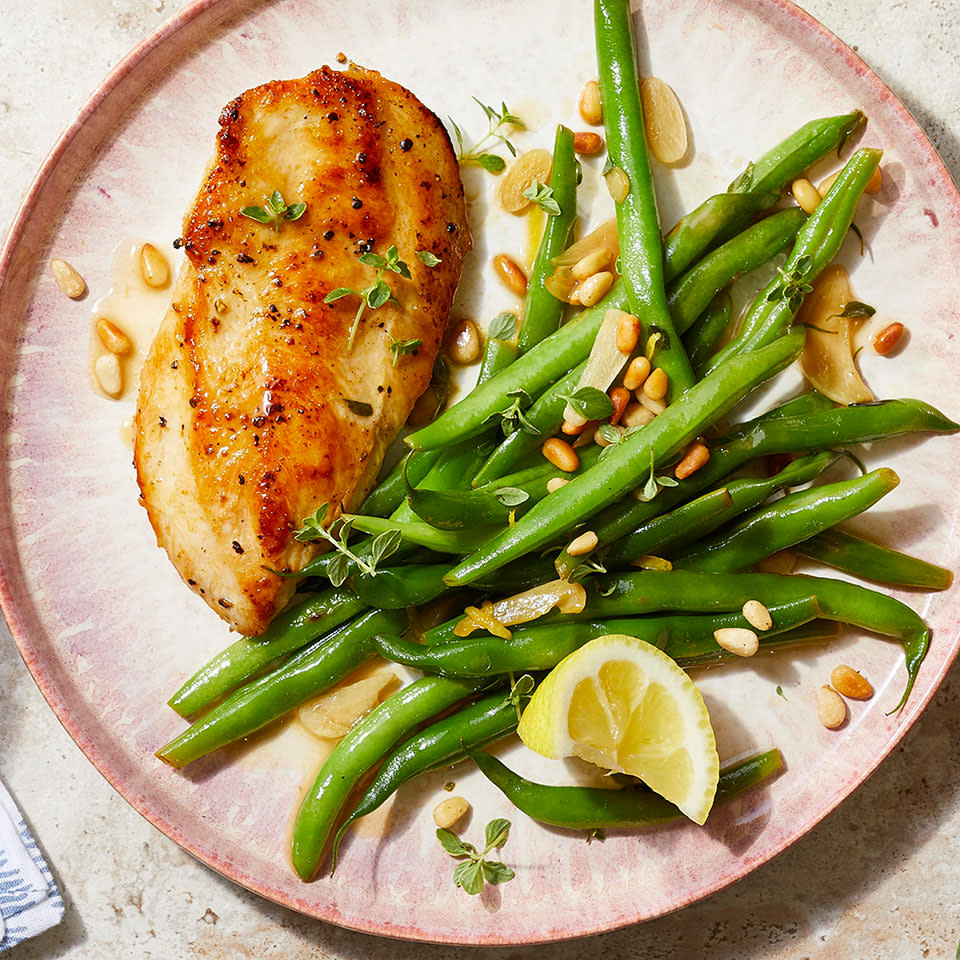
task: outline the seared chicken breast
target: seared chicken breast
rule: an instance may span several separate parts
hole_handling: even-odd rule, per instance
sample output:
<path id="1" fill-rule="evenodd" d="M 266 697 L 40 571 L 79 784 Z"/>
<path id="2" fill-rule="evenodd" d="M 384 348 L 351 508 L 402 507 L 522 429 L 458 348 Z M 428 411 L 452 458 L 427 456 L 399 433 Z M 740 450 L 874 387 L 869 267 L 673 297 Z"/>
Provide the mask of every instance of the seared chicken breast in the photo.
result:
<path id="1" fill-rule="evenodd" d="M 348 507 L 360 501 L 372 485 L 386 448 L 429 382 L 470 240 L 457 159 L 441 122 L 411 92 L 372 71 L 353 67 L 342 72 L 324 68 L 301 79 L 264 84 L 240 95 L 222 111 L 215 155 L 184 225 L 182 243 L 187 258 L 175 284 L 173 300 L 142 370 L 137 413 L 134 460 L 144 505 L 158 540 L 185 581 L 232 627 L 248 635 L 259 635 L 293 592 L 293 581 L 270 572 L 300 569 L 319 549 L 293 539 L 302 519 L 324 502 Z M 411 275 L 382 271 L 394 299 L 357 317 L 361 292 L 378 282 L 377 266 L 358 259 L 365 252 L 385 256 L 393 245 Z M 279 191 L 293 219 L 281 213 L 273 225 L 240 214 L 253 205 L 269 211 L 268 197 Z M 412 352 L 391 351 L 392 342 L 422 340 Z M 356 291 L 326 304 L 327 296 L 341 287 Z"/>

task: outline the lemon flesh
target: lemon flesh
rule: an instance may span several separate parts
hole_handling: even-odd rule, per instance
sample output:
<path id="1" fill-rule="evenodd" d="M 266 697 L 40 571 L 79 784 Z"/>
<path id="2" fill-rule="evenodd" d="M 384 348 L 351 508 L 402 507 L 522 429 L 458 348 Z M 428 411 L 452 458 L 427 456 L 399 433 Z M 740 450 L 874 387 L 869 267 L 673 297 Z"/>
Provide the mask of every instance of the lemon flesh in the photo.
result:
<path id="1" fill-rule="evenodd" d="M 521 718 L 517 733 L 528 747 L 549 758 L 577 756 L 602 768 L 634 775 L 675 805 L 689 818 L 702 825 L 712 805 L 719 775 L 719 761 L 713 729 L 701 694 L 685 672 L 659 649 L 637 638 L 624 635 L 609 635 L 593 639 L 558 664 L 534 693 Z"/>

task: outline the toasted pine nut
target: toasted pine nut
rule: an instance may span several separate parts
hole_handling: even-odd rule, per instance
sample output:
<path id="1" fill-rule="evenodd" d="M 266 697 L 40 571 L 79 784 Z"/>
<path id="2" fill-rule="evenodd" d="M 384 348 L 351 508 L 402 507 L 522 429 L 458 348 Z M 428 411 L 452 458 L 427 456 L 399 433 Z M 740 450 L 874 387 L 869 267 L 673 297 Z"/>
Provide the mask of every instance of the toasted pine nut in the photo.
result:
<path id="1" fill-rule="evenodd" d="M 749 624 L 757 630 L 763 631 L 767 631 L 771 629 L 773 624 L 772 618 L 766 606 L 757 600 L 749 600 L 744 603 L 742 610 L 742 614 Z"/>
<path id="2" fill-rule="evenodd" d="M 99 317 L 96 322 L 96 331 L 101 342 L 106 349 L 115 355 L 125 355 L 131 351 L 131 343 L 127 335 L 115 324 L 104 317 Z"/>
<path id="3" fill-rule="evenodd" d="M 571 556 L 582 556 L 592 551 L 598 544 L 598 539 L 597 534 L 593 531 L 586 531 L 571 541 L 567 547 L 566 552 Z"/>
<path id="4" fill-rule="evenodd" d="M 876 334 L 873 340 L 874 351 L 881 355 L 886 355 L 892 352 L 896 347 L 901 339 L 905 329 L 904 325 L 899 322 L 894 322 L 889 324 Z"/>
<path id="5" fill-rule="evenodd" d="M 710 460 L 710 452 L 708 447 L 699 441 L 689 446 L 680 461 L 676 466 L 674 472 L 675 477 L 679 480 L 685 479 L 703 467 Z"/>
<path id="6" fill-rule="evenodd" d="M 118 359 L 115 354 L 108 352 L 97 357 L 94 369 L 97 382 L 101 389 L 110 397 L 117 398 L 121 394 L 123 386 L 122 373 Z"/>
<path id="7" fill-rule="evenodd" d="M 580 115 L 585 122 L 592 125 L 597 125 L 603 122 L 603 115 L 599 84 L 596 80 L 590 80 L 585 85 L 580 95 L 578 105 Z"/>
<path id="8" fill-rule="evenodd" d="M 629 194 L 630 186 L 629 176 L 620 167 L 612 167 L 604 176 L 608 191 L 615 203 L 622 203 Z"/>
<path id="9" fill-rule="evenodd" d="M 614 409 L 608 421 L 615 426 L 619 423 L 625 411 L 631 400 L 631 395 L 630 391 L 623 387 L 615 387 L 609 393 L 610 398 Z"/>
<path id="10" fill-rule="evenodd" d="M 817 190 L 821 198 L 825 197 L 836 180 L 838 178 L 840 171 L 837 172 L 827 177 L 818 185 Z"/>
<path id="11" fill-rule="evenodd" d="M 433 811 L 433 818 L 437 828 L 448 829 L 464 816 L 470 809 L 470 803 L 460 796 L 451 796 L 438 803 Z"/>
<path id="12" fill-rule="evenodd" d="M 745 657 L 753 656 L 757 652 L 759 645 L 757 634 L 748 628 L 721 628 L 714 631 L 714 638 L 720 647 L 738 656 Z"/>
<path id="13" fill-rule="evenodd" d="M 456 365 L 468 365 L 476 361 L 480 354 L 481 344 L 479 332 L 475 324 L 470 320 L 461 320 L 453 329 L 447 345 L 447 354 Z"/>
<path id="14" fill-rule="evenodd" d="M 152 288 L 160 288 L 165 287 L 169 279 L 169 265 L 164 255 L 153 245 L 145 242 L 140 251 L 140 260 L 141 274 L 145 283 Z"/>
<path id="15" fill-rule="evenodd" d="M 599 428 L 593 431 L 593 442 L 601 447 L 605 447 L 609 446 L 611 441 L 607 440 L 601 432 Z M 622 434 L 622 429 L 618 427 L 614 427 L 618 432 Z"/>
<path id="16" fill-rule="evenodd" d="M 842 664 L 837 666 L 832 670 L 830 678 L 833 686 L 839 693 L 845 697 L 858 700 L 870 699 L 874 693 L 871 683 L 857 671 L 848 665 Z"/>
<path id="17" fill-rule="evenodd" d="M 565 420 L 562 425 L 562 432 L 568 436 L 579 436 L 583 434 L 592 423 L 591 421 L 586 421 L 582 423 L 576 423 Z"/>
<path id="18" fill-rule="evenodd" d="M 519 297 L 525 297 L 527 289 L 528 281 L 521 267 L 511 258 L 504 254 L 498 254 L 493 259 L 493 265 L 498 277 L 505 287 Z"/>
<path id="19" fill-rule="evenodd" d="M 569 481 L 563 478 L 555 477 L 549 480 L 547 484 L 547 492 L 552 493 L 566 485 Z"/>
<path id="20" fill-rule="evenodd" d="M 639 319 L 631 314 L 622 314 L 618 322 L 616 336 L 617 349 L 622 353 L 629 354 L 633 352 L 640 337 L 641 327 Z"/>
<path id="21" fill-rule="evenodd" d="M 651 366 L 650 361 L 644 356 L 637 356 L 630 363 L 625 374 L 623 384 L 629 390 L 635 390 L 642 386 L 644 382 L 650 374 Z"/>
<path id="22" fill-rule="evenodd" d="M 568 442 L 556 437 L 552 437 L 545 441 L 541 448 L 542 455 L 556 467 L 565 472 L 574 472 L 579 467 L 579 457 Z"/>
<path id="23" fill-rule="evenodd" d="M 666 395 L 669 384 L 668 376 L 662 368 L 655 368 L 643 383 L 643 393 L 649 398 L 655 400 L 662 400 Z"/>
<path id="24" fill-rule="evenodd" d="M 653 415 L 656 416 L 662 413 L 666 410 L 667 404 L 662 400 L 654 399 L 646 395 L 643 390 L 637 390 L 635 395 L 640 404 Z"/>
<path id="25" fill-rule="evenodd" d="M 607 267 L 612 259 L 612 250 L 602 248 L 585 255 L 572 266 L 571 273 L 576 280 L 584 280 Z"/>
<path id="26" fill-rule="evenodd" d="M 584 156 L 593 156 L 600 153 L 604 147 L 604 140 L 599 134 L 592 132 L 576 132 L 574 135 L 574 149 L 577 154 Z"/>
<path id="27" fill-rule="evenodd" d="M 83 296 L 87 288 L 84 279 L 72 265 L 62 258 L 55 258 L 50 261 L 50 269 L 55 281 L 62 292 L 72 299 L 78 299 Z"/>
<path id="28" fill-rule="evenodd" d="M 798 178 L 791 184 L 791 191 L 797 203 L 806 213 L 811 214 L 815 211 L 821 200 L 821 196 L 808 179 L 804 178 Z"/>
<path id="29" fill-rule="evenodd" d="M 595 305 L 610 289 L 613 283 L 613 274 L 607 271 L 602 271 L 592 275 L 578 285 L 578 299 L 581 304 L 588 307 Z"/>
<path id="30" fill-rule="evenodd" d="M 879 192 L 882 187 L 882 174 L 881 169 L 878 165 L 864 189 L 865 194 L 875 194 Z"/>
<path id="31" fill-rule="evenodd" d="M 651 422 L 654 418 L 655 414 L 639 403 L 634 402 L 628 405 L 621 419 L 621 423 L 628 428 L 645 425 Z"/>
<path id="32" fill-rule="evenodd" d="M 829 686 L 825 685 L 818 688 L 816 700 L 818 717 L 823 726 L 829 729 L 835 729 L 841 726 L 846 719 L 847 709 L 843 700 L 836 691 Z"/>

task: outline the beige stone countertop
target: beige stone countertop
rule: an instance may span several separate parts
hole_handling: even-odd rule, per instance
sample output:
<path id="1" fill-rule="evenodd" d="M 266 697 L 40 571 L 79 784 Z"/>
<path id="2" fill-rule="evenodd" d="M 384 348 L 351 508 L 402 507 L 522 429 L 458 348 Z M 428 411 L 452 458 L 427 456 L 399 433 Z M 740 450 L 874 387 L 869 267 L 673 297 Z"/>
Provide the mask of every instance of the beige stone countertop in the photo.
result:
<path id="1" fill-rule="evenodd" d="M 960 955 L 960 667 L 956 665 L 922 717 L 872 778 L 799 842 L 737 884 L 671 916 L 587 940 L 540 947 L 491 950 L 405 944 L 341 930 L 295 914 L 248 893 L 202 866 L 140 817 L 107 784 L 63 731 L 24 667 L 5 625 L 0 622 L 0 776 L 25 812 L 61 886 L 68 909 L 62 925 L 12 951 L 17 960 L 112 960 L 198 958 L 427 960 L 487 956 L 572 960 L 585 952 L 611 960 L 658 960 L 709 957 L 713 960 L 835 958 L 951 958 Z M 54 141 L 109 70 L 133 46 L 187 4 L 182 0 L 0 0 L 0 171 L 0 231 L 6 232 L 35 172 Z M 956 179 L 960 177 L 960 28 L 956 0 L 807 0 L 805 8 L 858 50 L 906 104 L 937 146 Z"/>

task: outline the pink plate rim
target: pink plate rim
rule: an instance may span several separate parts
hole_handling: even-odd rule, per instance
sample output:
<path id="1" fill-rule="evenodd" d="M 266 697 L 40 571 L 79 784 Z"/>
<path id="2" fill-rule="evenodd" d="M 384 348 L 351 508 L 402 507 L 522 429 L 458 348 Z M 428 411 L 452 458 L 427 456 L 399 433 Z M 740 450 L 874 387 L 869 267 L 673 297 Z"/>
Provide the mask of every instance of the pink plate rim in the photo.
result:
<path id="1" fill-rule="evenodd" d="M 597 934 L 652 918 L 641 916 L 627 917 L 613 926 L 584 927 L 550 935 L 546 939 L 534 936 L 520 939 L 493 936 L 465 941 L 450 937 L 434 938 L 418 929 L 346 922 L 334 906 L 321 911 L 306 900 L 265 887 L 258 879 L 182 834 L 176 823 L 166 821 L 116 773 L 109 757 L 101 754 L 89 735 L 77 724 L 53 678 L 47 674 L 15 605 L 13 591 L 0 563 L 0 606 L 22 657 L 40 691 L 69 735 L 114 789 L 149 822 L 201 862 L 250 891 L 300 913 L 360 932 L 407 940 L 438 943 L 481 945 L 515 945 L 571 939 Z M 111 70 L 49 152 L 24 199 L 0 253 L 0 286 L 4 283 L 36 200 L 46 187 L 63 156 L 85 124 L 94 116 L 105 99 L 159 47 L 199 16 L 217 6 L 229 7 L 231 0 L 194 0 L 137 46 Z M 906 107 L 866 62 L 821 23 L 790 0 L 758 0 L 797 21 L 801 27 L 816 36 L 829 53 L 872 86 L 879 99 L 891 106 L 927 155 L 931 173 L 946 203 L 960 212 L 960 191 L 938 152 Z M 750 864 L 677 902 L 673 909 L 679 909 L 720 890 L 764 864 L 813 828 L 869 777 L 905 735 L 936 692 L 960 650 L 957 642 L 921 696 L 911 697 L 897 729 L 886 744 L 862 768 L 857 778 L 834 796 L 826 806 Z"/>

